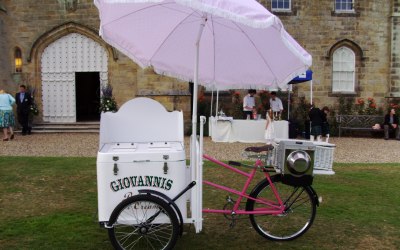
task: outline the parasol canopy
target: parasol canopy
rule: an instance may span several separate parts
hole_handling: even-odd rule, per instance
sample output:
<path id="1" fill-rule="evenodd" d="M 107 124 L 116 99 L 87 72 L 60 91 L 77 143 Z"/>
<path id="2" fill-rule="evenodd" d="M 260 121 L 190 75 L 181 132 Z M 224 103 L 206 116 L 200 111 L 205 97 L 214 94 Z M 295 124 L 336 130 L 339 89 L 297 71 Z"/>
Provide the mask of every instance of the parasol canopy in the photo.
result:
<path id="1" fill-rule="evenodd" d="M 287 33 L 279 19 L 257 2 L 252 0 L 164 0 L 94 0 L 99 10 L 101 23 L 100 28 L 100 34 L 104 40 L 125 54 L 142 67 L 152 67 L 156 73 L 194 82 L 196 47 L 197 39 L 199 39 L 198 84 L 209 87 L 216 85 L 218 89 L 251 88 L 266 88 L 273 87 L 286 88 L 286 84 L 296 76 L 306 71 L 312 62 L 311 56 Z"/>

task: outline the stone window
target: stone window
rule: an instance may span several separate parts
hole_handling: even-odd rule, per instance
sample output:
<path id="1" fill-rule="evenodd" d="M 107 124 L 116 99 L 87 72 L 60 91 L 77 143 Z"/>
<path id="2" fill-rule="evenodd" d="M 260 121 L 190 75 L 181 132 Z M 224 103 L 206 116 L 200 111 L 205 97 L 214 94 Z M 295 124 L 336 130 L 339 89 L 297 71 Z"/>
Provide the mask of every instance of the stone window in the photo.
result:
<path id="1" fill-rule="evenodd" d="M 337 49 L 333 52 L 332 61 L 332 93 L 355 93 L 355 61 L 356 57 L 354 52 L 348 47 L 342 46 Z"/>
<path id="2" fill-rule="evenodd" d="M 291 11 L 291 0 L 271 0 L 271 7 L 272 11 Z"/>
<path id="3" fill-rule="evenodd" d="M 335 12 L 354 12 L 354 0 L 335 0 Z"/>
<path id="4" fill-rule="evenodd" d="M 22 72 L 22 53 L 20 48 L 16 47 L 14 51 L 15 68 L 15 72 L 18 73 Z"/>

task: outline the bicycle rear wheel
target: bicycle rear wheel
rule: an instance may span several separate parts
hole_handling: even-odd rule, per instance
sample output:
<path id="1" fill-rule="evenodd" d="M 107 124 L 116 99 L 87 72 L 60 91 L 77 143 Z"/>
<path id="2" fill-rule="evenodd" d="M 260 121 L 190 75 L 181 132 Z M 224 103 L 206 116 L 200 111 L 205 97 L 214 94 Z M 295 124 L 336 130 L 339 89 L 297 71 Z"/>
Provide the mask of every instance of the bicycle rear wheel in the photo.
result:
<path id="1" fill-rule="evenodd" d="M 295 187 L 288 185 L 282 183 L 281 175 L 273 175 L 271 179 L 278 192 L 281 199 L 285 206 L 285 210 L 282 214 L 276 215 L 250 215 L 250 220 L 253 227 L 260 235 L 268 239 L 276 241 L 287 241 L 295 239 L 305 233 L 311 226 L 314 220 L 316 213 L 316 206 L 317 206 L 313 191 L 309 186 L 303 187 Z M 251 192 L 250 196 L 255 198 L 276 201 L 275 197 L 270 184 L 266 179 Z M 265 204 L 261 204 L 249 199 L 246 205 L 246 209 L 249 211 L 259 208 L 265 208 Z"/>
<path id="2" fill-rule="evenodd" d="M 172 249 L 176 243 L 179 231 L 179 225 L 177 217 L 170 205 L 160 198 L 150 195 L 136 195 L 123 201 L 116 207 L 111 215 L 109 223 L 113 227 L 108 229 L 110 240 L 115 249 Z"/>

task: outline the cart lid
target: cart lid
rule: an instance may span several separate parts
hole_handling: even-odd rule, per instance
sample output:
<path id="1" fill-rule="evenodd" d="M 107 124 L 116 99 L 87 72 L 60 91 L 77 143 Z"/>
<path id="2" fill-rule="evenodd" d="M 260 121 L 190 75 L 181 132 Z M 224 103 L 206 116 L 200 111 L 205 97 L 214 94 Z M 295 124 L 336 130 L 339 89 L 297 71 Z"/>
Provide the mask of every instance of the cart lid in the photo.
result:
<path id="1" fill-rule="evenodd" d="M 182 111 L 174 111 L 170 112 L 165 109 L 165 107 L 158 102 L 149 98 L 140 97 L 131 100 L 122 105 L 118 112 L 114 113 L 111 112 L 101 113 L 99 149 L 100 150 L 104 144 L 117 143 L 146 142 L 179 142 L 183 144 L 184 140 L 183 117 Z"/>
<path id="2" fill-rule="evenodd" d="M 185 157 L 184 145 L 179 142 L 150 142 L 146 143 L 117 143 L 103 144 L 99 151 L 97 155 L 97 163 L 106 162 L 115 162 L 117 157 L 119 163 L 128 162 L 166 162 L 185 161 Z"/>

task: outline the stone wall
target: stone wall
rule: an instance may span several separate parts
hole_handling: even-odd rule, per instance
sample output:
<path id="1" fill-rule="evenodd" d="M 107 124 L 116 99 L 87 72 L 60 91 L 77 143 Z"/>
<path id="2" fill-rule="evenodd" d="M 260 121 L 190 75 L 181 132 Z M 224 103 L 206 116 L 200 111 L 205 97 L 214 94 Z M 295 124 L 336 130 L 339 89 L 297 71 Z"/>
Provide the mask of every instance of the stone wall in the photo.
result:
<path id="1" fill-rule="evenodd" d="M 390 68 L 391 66 L 390 77 L 390 97 L 400 97 L 400 0 L 393 0 L 392 12 L 390 17 L 392 34 L 391 35 L 391 61 Z"/>
<path id="2" fill-rule="evenodd" d="M 13 94 L 14 88 L 11 77 L 12 69 L 11 61 L 7 55 L 9 54 L 9 47 L 8 34 L 9 36 L 8 27 L 8 20 L 7 9 L 0 2 L 0 55 L 2 55 L 0 58 L 0 88 L 8 92 Z"/>
<path id="3" fill-rule="evenodd" d="M 384 1 L 366 0 L 355 0 L 355 13 L 345 14 L 338 14 L 333 11 L 333 0 L 292 0 L 292 11 L 288 13 L 276 13 L 281 19 L 286 29 L 313 57 L 314 84 L 313 91 L 314 100 L 318 106 L 336 106 L 339 95 L 332 93 L 331 89 L 332 67 L 330 54 L 335 46 L 339 46 L 343 42 L 358 49 L 356 68 L 356 93 L 352 96 L 365 98 L 373 97 L 377 100 L 378 106 L 383 106 L 386 102 L 386 97 L 393 96 L 399 96 L 400 86 L 400 47 L 398 42 L 400 33 L 399 22 L 399 0 Z M 24 81 L 37 87 L 40 93 L 40 56 L 46 45 L 51 43 L 51 31 L 55 28 L 67 23 L 73 22 L 87 28 L 89 37 L 99 39 L 96 33 L 99 26 L 99 19 L 97 9 L 94 5 L 92 0 L 78 0 L 69 10 L 62 0 L 5 0 L 1 2 L 8 12 L 0 11 L 0 53 L 5 56 L 0 58 L 1 65 L 0 72 L 0 83 L 15 92 L 19 83 Z M 121 53 L 113 54 L 109 47 L 109 81 L 114 88 L 114 94 L 119 105 L 136 96 L 149 96 L 162 102 L 169 110 L 180 109 L 184 111 L 185 119 L 188 128 L 190 121 L 190 96 L 188 84 L 170 78 L 157 75 L 151 70 L 143 70 Z M 14 82 L 10 83 L 13 64 L 13 49 L 17 46 L 21 48 L 23 55 L 23 73 L 14 77 Z M 301 84 L 294 87 L 294 97 L 305 96 L 310 99 L 309 84 Z M 270 9 L 270 0 L 259 1 Z M 39 39 L 46 34 L 50 34 L 44 41 Z"/>
<path id="4" fill-rule="evenodd" d="M 384 105 L 389 92 L 390 58 L 390 32 L 391 26 L 389 20 L 391 9 L 392 1 L 377 1 L 371 0 L 355 1 L 355 13 L 339 14 L 334 12 L 334 0 L 292 0 L 292 13 L 276 13 L 281 19 L 286 29 L 313 57 L 313 93 L 315 102 L 319 106 L 329 105 L 334 107 L 339 97 L 331 92 L 332 70 L 332 59 L 329 54 L 332 48 L 339 45 L 342 40 L 361 50 L 362 55 L 356 55 L 356 94 L 351 96 L 365 98 L 372 97 L 376 99 L 379 105 Z M 299 96 L 304 95 L 309 101 L 309 84 L 301 84 L 296 86 L 295 95 Z M 269 7 L 270 1 L 263 1 Z"/>
<path id="5" fill-rule="evenodd" d="M 41 102 L 40 98 L 41 94 L 40 57 L 47 45 L 59 38 L 60 34 L 71 32 L 79 32 L 97 41 L 101 40 L 97 34 L 99 23 L 98 11 L 91 0 L 79 0 L 70 6 L 64 5 L 65 1 L 47 0 L 6 0 L 3 4 L 7 10 L 7 16 L 10 20 L 6 26 L 12 32 L 5 35 L 9 41 L 5 47 L 2 39 L 0 49 L 5 51 L 3 60 L 13 62 L 13 48 L 17 46 L 21 48 L 23 60 L 23 73 L 15 77 L 12 91 L 17 91 L 19 83 L 25 83 L 35 87 L 38 91 L 37 100 L 40 108 Z M 109 56 L 108 66 L 109 82 L 113 87 L 116 100 L 119 106 L 136 96 L 144 95 L 157 97 L 169 110 L 176 108 L 183 110 L 186 117 L 190 115 L 190 104 L 189 88 L 187 83 L 183 83 L 167 77 L 163 77 L 141 69 L 127 57 L 120 53 L 108 48 Z M 11 74 L 11 69 L 0 69 L 0 76 Z M 168 91 L 174 88 L 178 91 Z M 108 46 L 104 42 L 103 46 Z"/>

